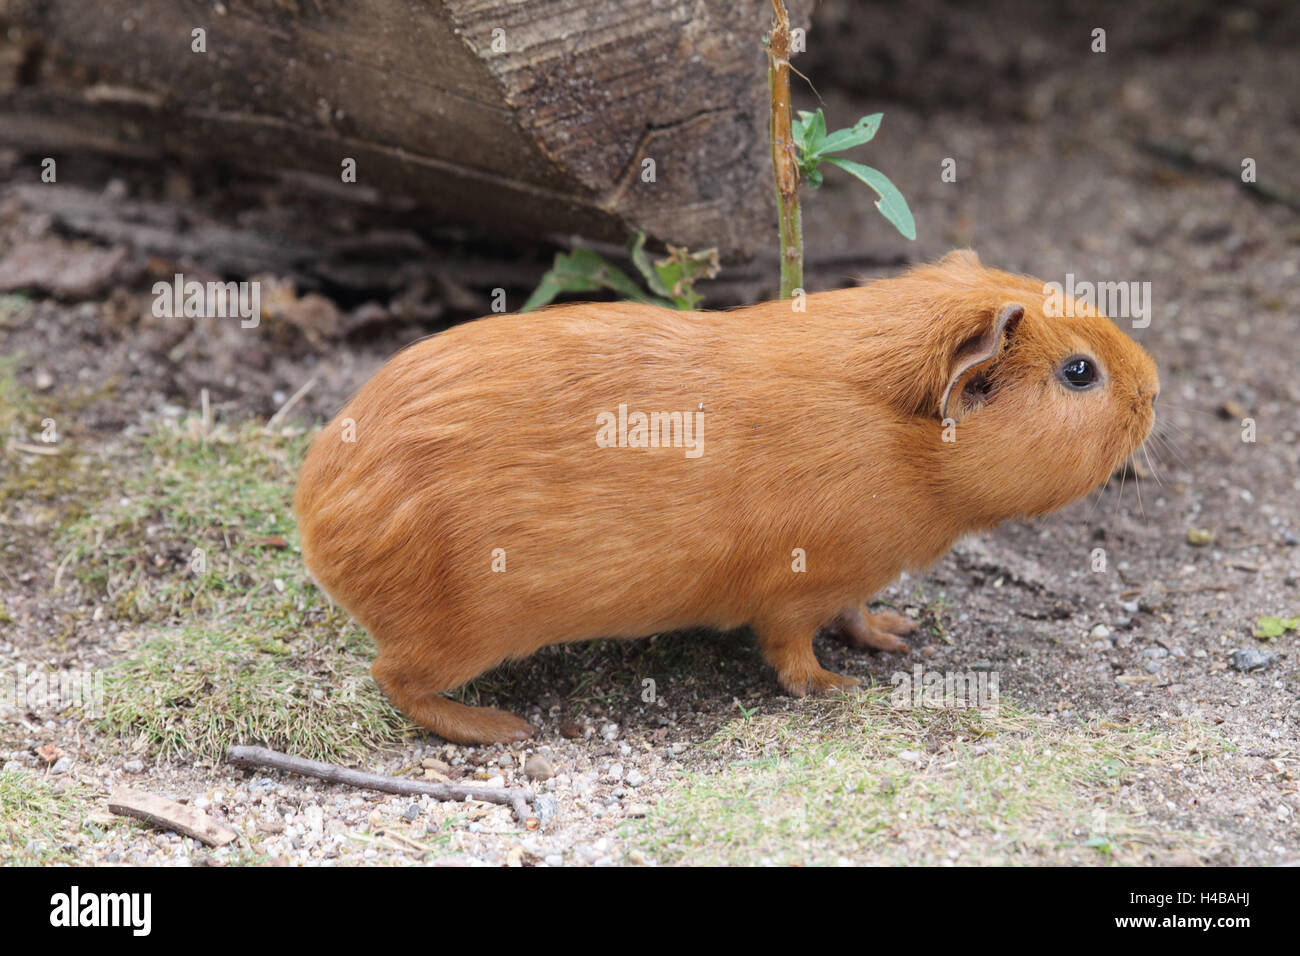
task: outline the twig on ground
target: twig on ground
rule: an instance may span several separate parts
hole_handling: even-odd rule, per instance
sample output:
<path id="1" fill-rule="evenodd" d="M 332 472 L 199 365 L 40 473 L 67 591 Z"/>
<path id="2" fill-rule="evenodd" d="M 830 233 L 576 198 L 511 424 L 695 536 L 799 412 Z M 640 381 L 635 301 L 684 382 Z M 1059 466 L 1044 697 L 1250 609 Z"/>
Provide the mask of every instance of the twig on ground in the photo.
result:
<path id="1" fill-rule="evenodd" d="M 316 384 L 317 378 L 313 376 L 291 396 L 287 400 L 272 416 L 263 427 L 264 432 L 269 432 L 279 425 L 287 415 L 310 390 Z"/>
<path id="2" fill-rule="evenodd" d="M 528 807 L 533 798 L 527 790 L 520 788 L 497 788 L 408 780 L 368 773 L 284 754 L 263 747 L 237 746 L 229 748 L 226 761 L 236 766 L 272 768 L 309 776 L 332 783 L 396 794 L 425 795 L 441 801 L 462 801 L 468 799 L 511 806 L 520 824 L 527 826 L 530 818 Z"/>
<path id="3" fill-rule="evenodd" d="M 1183 170 L 1226 178 L 1233 181 L 1241 188 L 1262 200 L 1283 206 L 1300 213 L 1300 197 L 1284 189 L 1255 181 L 1242 181 L 1240 167 L 1197 155 L 1189 145 L 1174 141 L 1139 140 L 1136 145 L 1143 151 Z"/>
<path id="4" fill-rule="evenodd" d="M 56 456 L 62 453 L 57 446 L 51 445 L 34 445 L 18 441 L 11 441 L 8 446 L 16 451 L 26 454 L 46 456 Z"/>
<path id="5" fill-rule="evenodd" d="M 1236 586 L 1216 585 L 1210 585 L 1176 588 L 1169 588 L 1162 585 L 1157 585 L 1157 595 L 1172 594 L 1191 594 L 1207 592 L 1222 592 L 1234 590 Z M 1120 599 L 1127 600 L 1146 593 L 1147 588 L 1135 588 L 1120 592 Z"/>

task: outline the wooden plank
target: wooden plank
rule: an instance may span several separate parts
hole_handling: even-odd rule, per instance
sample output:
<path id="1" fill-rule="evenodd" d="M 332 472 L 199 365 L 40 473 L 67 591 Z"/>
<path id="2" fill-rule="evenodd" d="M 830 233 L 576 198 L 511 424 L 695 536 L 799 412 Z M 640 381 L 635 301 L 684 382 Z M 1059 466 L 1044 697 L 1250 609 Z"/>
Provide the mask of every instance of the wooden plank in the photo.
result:
<path id="1" fill-rule="evenodd" d="M 119 785 L 110 796 L 108 807 L 111 813 L 139 819 L 151 825 L 181 833 L 209 846 L 218 847 L 228 844 L 238 837 L 238 833 L 232 828 L 215 820 L 198 809 L 155 795 Z"/>
<path id="2" fill-rule="evenodd" d="M 568 231 L 617 242 L 637 227 L 664 241 L 747 255 L 772 214 L 765 139 L 765 66 L 760 38 L 771 22 L 768 0 L 741 0 L 724 6 L 679 0 L 405 0 L 228 0 L 217 7 L 199 0 L 0 0 L 0 142 L 29 149 L 113 148 L 124 153 L 213 158 L 259 170 L 302 170 L 337 178 L 344 156 L 357 159 L 359 183 L 416 199 L 437 215 L 531 235 Z M 191 30 L 205 28 L 207 53 L 191 51 Z M 654 181 L 641 177 L 645 160 L 654 160 Z"/>

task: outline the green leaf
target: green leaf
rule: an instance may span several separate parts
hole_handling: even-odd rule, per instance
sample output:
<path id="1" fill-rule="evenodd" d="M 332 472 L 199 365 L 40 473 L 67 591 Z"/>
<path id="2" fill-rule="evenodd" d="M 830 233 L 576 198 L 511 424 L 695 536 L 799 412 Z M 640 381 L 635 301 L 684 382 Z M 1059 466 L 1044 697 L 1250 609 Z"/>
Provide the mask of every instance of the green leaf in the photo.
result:
<path id="1" fill-rule="evenodd" d="M 798 118 L 792 121 L 792 133 L 794 141 L 803 154 L 812 155 L 818 152 L 826 134 L 825 116 L 819 108 L 815 113 L 806 111 L 798 111 Z"/>
<path id="2" fill-rule="evenodd" d="M 636 268 L 643 278 L 647 286 L 653 293 L 666 298 L 671 296 L 669 289 L 661 278 L 645 251 L 646 234 L 642 231 L 637 231 L 629 241 L 628 248 L 630 258 Z"/>
<path id="3" fill-rule="evenodd" d="M 840 152 L 864 144 L 874 138 L 880 126 L 883 116 L 882 112 L 861 117 L 853 127 L 837 130 L 825 136 L 820 144 L 818 152 L 820 156 L 835 152 Z"/>
<path id="4" fill-rule="evenodd" d="M 1263 616 L 1257 619 L 1253 632 L 1255 637 L 1261 640 L 1269 640 L 1280 636 L 1290 630 L 1300 630 L 1300 617 L 1287 619 L 1278 617 Z"/>
<path id="5" fill-rule="evenodd" d="M 715 247 L 694 254 L 683 248 L 668 245 L 668 257 L 654 261 L 657 282 L 678 309 L 695 310 L 703 299 L 693 288 L 696 280 L 714 278 L 720 270 L 718 253 Z"/>
<path id="6" fill-rule="evenodd" d="M 826 136 L 826 124 L 823 112 L 820 108 L 810 117 L 808 125 L 808 141 L 811 153 L 821 153 Z"/>
<path id="7" fill-rule="evenodd" d="M 819 108 L 815 113 L 799 111 L 798 118 L 792 121 L 792 137 L 796 147 L 796 160 L 800 175 L 807 180 L 815 171 L 820 161 L 822 146 L 825 136 L 825 116 Z"/>
<path id="8" fill-rule="evenodd" d="M 859 179 L 873 189 L 879 196 L 876 206 L 887 220 L 907 239 L 914 240 L 916 236 L 914 220 L 906 201 L 902 194 L 884 174 L 871 167 L 834 157 L 829 157 L 824 160 L 842 169 Z"/>
<path id="9" fill-rule="evenodd" d="M 549 304 L 561 293 L 584 292 L 607 288 L 632 301 L 666 305 L 670 303 L 644 292 L 626 273 L 605 261 L 600 255 L 589 249 L 580 248 L 568 253 L 557 253 L 551 269 L 543 275 L 541 281 L 520 311 L 528 312 Z"/>

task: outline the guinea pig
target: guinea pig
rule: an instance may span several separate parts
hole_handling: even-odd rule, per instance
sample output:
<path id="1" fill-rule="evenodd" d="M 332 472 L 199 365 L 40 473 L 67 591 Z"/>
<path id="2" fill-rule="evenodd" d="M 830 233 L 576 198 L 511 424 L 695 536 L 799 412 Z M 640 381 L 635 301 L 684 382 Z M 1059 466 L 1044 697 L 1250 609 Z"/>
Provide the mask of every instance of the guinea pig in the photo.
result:
<path id="1" fill-rule="evenodd" d="M 605 637 L 632 638 L 691 628 L 723 631 L 749 624 L 782 689 L 796 696 L 842 690 L 857 682 L 823 669 L 813 651 L 813 634 L 829 624 L 856 646 L 900 651 L 911 620 L 893 612 L 869 614 L 863 603 L 903 572 L 926 569 L 967 533 L 1060 508 L 1099 486 L 1145 439 L 1153 423 L 1158 377 L 1152 358 L 1107 318 L 1082 302 L 1049 317 L 1042 281 L 983 267 L 972 252 L 961 251 L 893 278 L 789 300 L 718 312 L 687 312 L 634 303 L 561 304 L 536 313 L 495 315 L 448 329 L 394 355 L 318 436 L 306 457 L 295 499 L 302 551 L 313 579 L 369 631 L 379 648 L 371 673 L 398 709 L 441 737 L 457 743 L 511 742 L 535 733 L 528 722 L 502 710 L 468 706 L 441 695 L 500 663 L 549 645 Z"/>

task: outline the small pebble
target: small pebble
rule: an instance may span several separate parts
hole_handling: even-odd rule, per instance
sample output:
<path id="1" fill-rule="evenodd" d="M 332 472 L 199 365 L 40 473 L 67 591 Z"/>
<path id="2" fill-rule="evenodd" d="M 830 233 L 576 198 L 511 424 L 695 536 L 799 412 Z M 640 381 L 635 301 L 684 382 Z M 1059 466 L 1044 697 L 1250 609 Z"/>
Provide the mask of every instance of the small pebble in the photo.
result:
<path id="1" fill-rule="evenodd" d="M 526 758 L 524 769 L 524 774 L 530 780 L 539 781 L 548 780 L 555 776 L 555 770 L 550 761 L 543 755 L 535 753 Z"/>
<path id="2" fill-rule="evenodd" d="M 554 821 L 558 813 L 558 800 L 553 794 L 540 794 L 534 798 L 533 809 L 539 821 L 540 826 L 544 828 Z"/>
<path id="3" fill-rule="evenodd" d="M 1232 669 L 1242 672 L 1248 672 L 1265 668 L 1269 666 L 1274 662 L 1276 655 L 1270 652 L 1261 651 L 1256 649 L 1242 649 L 1233 653 L 1231 660 Z"/>

